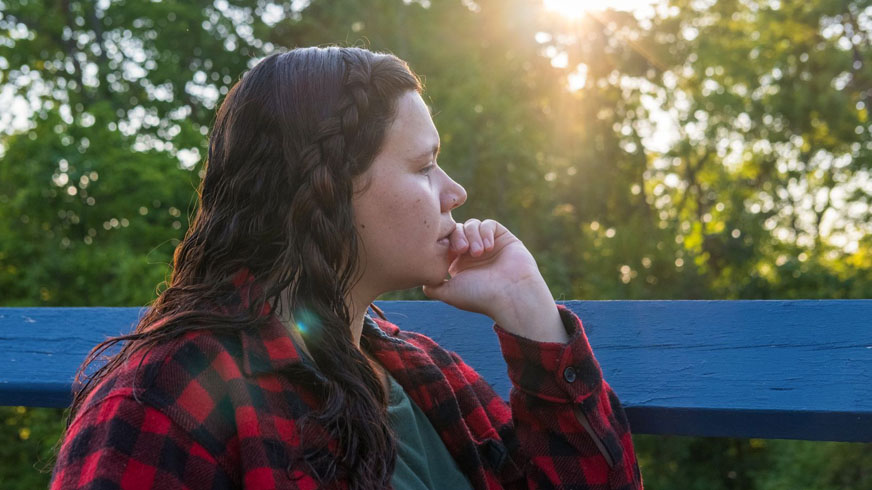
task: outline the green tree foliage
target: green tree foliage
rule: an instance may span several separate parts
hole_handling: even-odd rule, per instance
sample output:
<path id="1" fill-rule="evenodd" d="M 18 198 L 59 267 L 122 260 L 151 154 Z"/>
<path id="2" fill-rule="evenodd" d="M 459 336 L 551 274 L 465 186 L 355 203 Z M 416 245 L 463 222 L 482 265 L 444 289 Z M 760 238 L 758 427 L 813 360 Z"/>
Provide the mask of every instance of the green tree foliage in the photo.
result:
<path id="1" fill-rule="evenodd" d="M 677 1 L 675 15 L 649 31 L 651 36 L 665 38 L 670 43 L 664 59 L 673 59 L 657 77 L 666 106 L 681 128 L 674 144 L 653 163 L 649 185 L 665 184 L 661 211 L 665 211 L 695 268 L 706 277 L 706 286 L 719 297 L 779 298 L 869 297 L 868 220 L 870 145 L 868 141 L 869 65 L 869 13 L 864 2 L 749 2 L 739 1 L 695 2 Z"/>
<path id="2" fill-rule="evenodd" d="M 860 298 L 872 294 L 872 241 L 869 237 L 870 155 L 868 112 L 872 99 L 871 10 L 861 1 L 671 0 L 644 14 L 601 10 L 571 20 L 543 9 L 539 0 L 317 0 L 274 3 L 263 0 L 168 1 L 108 0 L 0 0 L 0 163 L 0 305 L 126 306 L 147 304 L 169 271 L 173 250 L 187 227 L 214 109 L 229 87 L 254 60 L 279 48 L 336 43 L 361 45 L 398 54 L 423 76 L 444 149 L 439 163 L 469 190 L 470 199 L 455 217 L 495 217 L 506 223 L 532 248 L 557 299 L 732 298 Z M 776 441 L 636 436 L 647 488 L 825 489 L 869 487 L 869 445 Z M 62 428 L 61 411 L 12 407 L 0 409 L 0 439 L 15 442 L 0 447 L 0 487 L 25 489 L 44 485 L 49 475 L 33 470 L 46 460 Z M 419 291 L 406 291 L 391 298 L 421 298 Z"/>

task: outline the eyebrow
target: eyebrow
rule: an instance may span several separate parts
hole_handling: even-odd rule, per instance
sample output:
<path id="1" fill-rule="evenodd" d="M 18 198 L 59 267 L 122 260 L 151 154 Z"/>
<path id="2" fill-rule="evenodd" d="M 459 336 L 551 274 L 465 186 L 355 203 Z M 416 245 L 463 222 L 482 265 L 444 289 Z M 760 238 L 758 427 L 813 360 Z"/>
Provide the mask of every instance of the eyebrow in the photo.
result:
<path id="1" fill-rule="evenodd" d="M 417 161 L 422 160 L 429 157 L 438 157 L 441 147 L 440 143 L 436 143 L 432 148 L 412 158 L 413 161 Z"/>

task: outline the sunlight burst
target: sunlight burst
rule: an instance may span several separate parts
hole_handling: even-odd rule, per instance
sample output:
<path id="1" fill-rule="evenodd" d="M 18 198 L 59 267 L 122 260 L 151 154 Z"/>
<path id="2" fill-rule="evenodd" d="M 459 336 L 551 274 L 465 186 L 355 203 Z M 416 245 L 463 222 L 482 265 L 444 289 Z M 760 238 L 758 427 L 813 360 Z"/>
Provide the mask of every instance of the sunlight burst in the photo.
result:
<path id="1" fill-rule="evenodd" d="M 546 11 L 554 12 L 570 19 L 579 19 L 588 12 L 595 11 L 601 11 L 609 9 L 625 11 L 634 11 L 649 7 L 653 3 L 652 0 L 544 0 L 544 7 Z"/>

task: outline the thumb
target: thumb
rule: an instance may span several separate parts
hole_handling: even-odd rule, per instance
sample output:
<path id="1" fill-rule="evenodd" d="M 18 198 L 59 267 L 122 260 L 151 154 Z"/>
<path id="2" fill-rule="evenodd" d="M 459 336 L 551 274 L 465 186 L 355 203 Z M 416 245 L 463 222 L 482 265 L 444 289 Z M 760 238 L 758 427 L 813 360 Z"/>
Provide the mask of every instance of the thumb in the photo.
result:
<path id="1" fill-rule="evenodd" d="M 445 279 L 441 283 L 433 285 L 424 285 L 422 289 L 423 293 L 429 298 L 445 302 L 444 299 L 450 295 L 452 287 L 450 283 L 452 281 Z"/>

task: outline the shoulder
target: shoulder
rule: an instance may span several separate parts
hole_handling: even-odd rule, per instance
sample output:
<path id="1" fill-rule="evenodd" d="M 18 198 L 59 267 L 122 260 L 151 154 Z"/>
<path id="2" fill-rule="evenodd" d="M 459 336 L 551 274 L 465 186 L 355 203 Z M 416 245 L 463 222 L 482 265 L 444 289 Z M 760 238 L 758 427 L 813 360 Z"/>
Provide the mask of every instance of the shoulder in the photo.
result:
<path id="1" fill-rule="evenodd" d="M 235 458 L 240 434 L 268 419 L 271 427 L 280 416 L 291 427 L 295 420 L 311 410 L 312 397 L 286 377 L 274 372 L 252 372 L 251 363 L 240 332 L 220 333 L 206 330 L 186 333 L 182 337 L 136 352 L 97 386 L 79 411 L 102 411 L 106 400 L 116 397 L 128 399 L 159 412 L 181 430 L 188 434 L 218 458 L 225 457 Z"/>
<path id="2" fill-rule="evenodd" d="M 119 391 L 82 411 L 68 428 L 59 451 L 52 478 L 52 488 L 89 488 L 93 485 L 125 486 L 134 481 L 150 481 L 154 487 L 173 488 L 191 483 L 189 474 L 196 474 L 205 486 L 229 486 L 232 479 L 221 458 L 205 447 L 163 412 Z"/>
<path id="3" fill-rule="evenodd" d="M 108 397 L 128 394 L 138 398 L 145 397 L 159 405 L 168 405 L 186 402 L 184 394 L 189 396 L 201 391 L 222 391 L 223 387 L 217 383 L 218 378 L 228 381 L 241 378 L 239 342 L 234 340 L 232 335 L 220 335 L 207 331 L 188 332 L 180 337 L 133 350 L 126 359 L 104 378 L 89 396 L 83 407 L 87 408 Z"/>
<path id="4" fill-rule="evenodd" d="M 142 407 L 143 413 L 152 410 L 160 413 L 184 430 L 192 430 L 207 420 L 226 394 L 231 383 L 242 378 L 240 369 L 234 354 L 235 349 L 232 340 L 205 331 L 186 334 L 179 338 L 136 350 L 124 361 L 100 380 L 79 409 L 77 419 L 90 412 L 103 413 L 111 406 L 136 404 Z"/>

